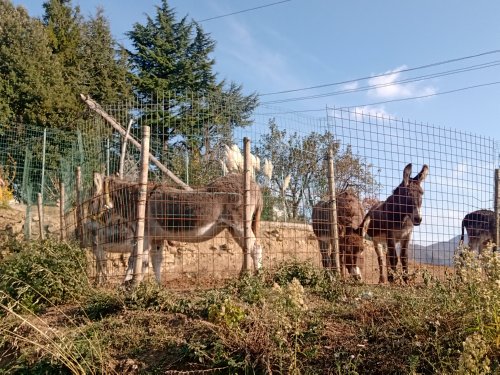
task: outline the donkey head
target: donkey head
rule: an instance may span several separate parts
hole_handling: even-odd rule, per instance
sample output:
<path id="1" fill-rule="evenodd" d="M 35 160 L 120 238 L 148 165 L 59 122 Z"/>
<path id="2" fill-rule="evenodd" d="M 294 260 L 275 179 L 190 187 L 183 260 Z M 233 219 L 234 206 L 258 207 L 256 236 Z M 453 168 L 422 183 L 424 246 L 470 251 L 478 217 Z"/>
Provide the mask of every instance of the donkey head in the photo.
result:
<path id="1" fill-rule="evenodd" d="M 412 164 L 410 163 L 404 168 L 403 175 L 403 180 L 399 186 L 394 191 L 392 196 L 387 199 L 387 208 L 390 213 L 392 221 L 402 223 L 408 220 L 411 220 L 412 224 L 416 226 L 420 225 L 422 220 L 421 208 L 424 191 L 421 184 L 428 175 L 429 167 L 425 164 L 421 171 L 413 178 L 410 177 L 412 170 Z"/>
<path id="2" fill-rule="evenodd" d="M 94 199 L 99 200 L 104 199 L 104 208 L 108 210 L 113 208 L 113 203 L 110 196 L 109 187 L 109 181 L 100 173 L 94 171 Z"/>

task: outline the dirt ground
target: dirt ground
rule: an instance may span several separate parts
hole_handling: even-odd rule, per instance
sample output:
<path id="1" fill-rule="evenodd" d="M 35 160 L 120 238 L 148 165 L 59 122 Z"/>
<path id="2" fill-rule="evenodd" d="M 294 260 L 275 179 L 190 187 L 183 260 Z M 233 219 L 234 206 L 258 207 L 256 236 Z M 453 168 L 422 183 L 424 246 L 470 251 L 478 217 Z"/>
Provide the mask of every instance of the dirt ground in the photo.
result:
<path id="1" fill-rule="evenodd" d="M 236 276 L 240 272 L 243 260 L 242 251 L 226 230 L 212 240 L 201 243 L 186 243 L 164 244 L 164 259 L 162 270 L 163 283 L 172 287 L 184 288 L 194 285 L 204 285 L 219 284 L 221 280 Z M 285 261 L 295 259 L 302 261 L 309 261 L 321 268 L 321 259 L 317 242 L 310 225 L 274 222 L 262 222 L 259 239 L 263 247 L 263 267 L 268 268 L 274 267 Z M 27 210 L 26 206 L 18 204 L 13 204 L 8 207 L 0 209 L 0 234 L 22 236 L 27 232 L 25 226 Z M 365 241 L 364 262 L 362 269 L 363 280 L 367 283 L 374 284 L 378 283 L 379 269 L 375 252 L 370 241 Z M 44 229 L 45 236 L 60 237 L 60 230 L 59 207 L 44 207 L 43 213 Z M 128 260 L 126 255 L 108 253 L 108 271 L 112 281 L 120 282 L 123 278 Z M 438 277 L 442 277 L 446 271 L 446 267 L 414 263 L 410 263 L 410 272 L 426 269 L 430 273 Z M 37 209 L 35 205 L 31 209 L 31 239 L 40 239 L 40 224 Z M 93 260 L 91 249 L 87 248 L 89 256 Z"/>

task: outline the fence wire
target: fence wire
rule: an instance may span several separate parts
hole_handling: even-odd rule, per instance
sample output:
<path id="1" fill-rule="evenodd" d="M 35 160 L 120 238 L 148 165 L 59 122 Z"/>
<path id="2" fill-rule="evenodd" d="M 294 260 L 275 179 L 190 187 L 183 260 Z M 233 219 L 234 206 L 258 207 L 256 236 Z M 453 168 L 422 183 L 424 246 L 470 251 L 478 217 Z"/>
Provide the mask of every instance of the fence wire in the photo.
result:
<path id="1" fill-rule="evenodd" d="M 256 178 L 263 196 L 262 226 L 256 236 L 263 249 L 263 267 L 274 267 L 286 260 L 309 261 L 321 268 L 321 254 L 311 224 L 313 205 L 328 195 L 326 154 L 331 145 L 334 150 L 337 193 L 352 189 L 362 202 L 365 212 L 377 202 L 385 201 L 402 181 L 405 166 L 412 163 L 412 178 L 425 165 L 429 165 L 429 175 L 423 183 L 422 223 L 414 228 L 409 250 L 409 273 L 424 269 L 439 277 L 451 269 L 461 233 L 462 220 L 467 213 L 480 209 L 493 210 L 494 171 L 498 166 L 498 142 L 490 138 L 431 125 L 353 110 L 330 108 L 314 116 L 262 105 L 245 118 L 241 105 L 225 98 L 190 95 L 163 95 L 152 99 L 117 104 L 102 109 L 125 129 L 131 124 L 130 135 L 140 142 L 142 126 L 147 125 L 152 127 L 151 154 L 188 186 L 203 188 L 226 173 L 223 166 L 226 146 L 237 145 L 242 149 L 244 137 L 251 139 L 252 153 L 260 158 Z M 123 280 L 134 239 L 133 213 L 121 213 L 120 223 L 104 217 L 110 213 L 92 212 L 91 199 L 95 195 L 94 171 L 108 177 L 119 173 L 123 136 L 99 115 L 89 110 L 83 125 L 73 132 L 19 125 L 3 128 L 0 133 L 0 173 L 29 216 L 38 193 L 42 193 L 47 217 L 55 213 L 53 228 L 47 228 L 57 237 L 59 233 L 57 211 L 61 182 L 65 187 L 66 235 L 71 236 L 79 219 L 84 226 L 93 218 L 101 224 L 101 241 L 109 252 L 105 265 L 111 278 Z M 221 279 L 238 274 L 243 262 L 242 250 L 230 229 L 199 243 L 189 236 L 155 242 L 156 251 L 161 253 L 162 281 L 178 286 Z M 185 195 L 180 189 L 175 197 L 162 203 L 163 222 L 167 224 L 177 198 L 176 214 L 182 217 L 181 228 L 196 227 L 192 212 L 188 212 L 194 201 L 203 206 L 206 217 L 217 216 L 218 205 L 213 202 L 215 192 L 211 192 L 201 203 L 195 194 Z M 367 282 L 378 282 L 379 267 L 371 241 L 368 237 L 365 242 L 363 277 Z M 126 180 L 137 182 L 139 150 L 129 142 L 122 166 Z M 151 184 L 150 194 L 164 184 L 174 187 L 175 183 L 156 165 L 151 163 L 149 170 Z M 77 204 L 75 170 L 78 165 L 82 170 L 81 202 L 85 208 L 81 218 L 74 217 Z M 265 177 L 263 168 L 265 159 L 271 161 L 274 174 Z M 86 226 L 86 235 L 82 242 L 88 249 L 93 240 Z M 224 197 L 236 207 L 240 201 L 227 193 Z M 132 203 L 124 204 L 133 211 Z M 102 190 L 98 196 L 104 199 Z"/>

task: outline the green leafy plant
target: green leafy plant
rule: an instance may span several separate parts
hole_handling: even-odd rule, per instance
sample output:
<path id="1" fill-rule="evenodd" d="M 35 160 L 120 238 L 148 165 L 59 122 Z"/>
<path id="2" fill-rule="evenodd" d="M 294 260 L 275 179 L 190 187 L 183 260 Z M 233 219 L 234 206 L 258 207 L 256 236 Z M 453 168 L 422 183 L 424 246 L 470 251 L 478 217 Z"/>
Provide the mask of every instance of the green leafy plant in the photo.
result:
<path id="1" fill-rule="evenodd" d="M 229 298 L 226 298 L 222 304 L 213 304 L 209 307 L 208 316 L 209 321 L 216 323 L 224 323 L 228 327 L 232 329 L 237 329 L 239 325 L 245 318 L 246 314 L 244 309 Z"/>
<path id="2" fill-rule="evenodd" d="M 281 263 L 274 274 L 273 281 L 279 285 L 284 286 L 296 279 L 303 287 L 315 287 L 324 281 L 323 271 L 317 267 L 316 267 L 310 262 L 303 262 L 296 260 L 292 260 Z"/>
<path id="3" fill-rule="evenodd" d="M 125 304 L 128 308 L 161 311 L 170 311 L 174 308 L 173 297 L 164 287 L 153 281 L 143 281 L 136 287 L 130 290 L 126 295 L 125 300 Z"/>
<path id="4" fill-rule="evenodd" d="M 264 278 L 259 275 L 252 275 L 246 274 L 234 281 L 229 283 L 228 289 L 233 292 L 237 294 L 240 299 L 245 302 L 250 304 L 254 304 L 262 301 L 265 296 L 265 291 L 268 287 Z"/>
<path id="5" fill-rule="evenodd" d="M 6 256 L 0 263 L 0 302 L 16 311 L 20 308 L 34 311 L 38 311 L 46 307 L 80 299 L 84 296 L 89 289 L 89 280 L 87 276 L 88 262 L 84 252 L 77 246 L 71 243 L 46 240 L 39 242 L 26 242 L 22 241 L 14 246 L 19 251 Z"/>
<path id="6" fill-rule="evenodd" d="M 83 312 L 89 319 L 94 320 L 99 320 L 109 315 L 121 312 L 124 307 L 124 303 L 123 298 L 117 293 L 112 291 L 106 290 L 97 290 L 89 296 L 85 302 L 83 306 Z"/>

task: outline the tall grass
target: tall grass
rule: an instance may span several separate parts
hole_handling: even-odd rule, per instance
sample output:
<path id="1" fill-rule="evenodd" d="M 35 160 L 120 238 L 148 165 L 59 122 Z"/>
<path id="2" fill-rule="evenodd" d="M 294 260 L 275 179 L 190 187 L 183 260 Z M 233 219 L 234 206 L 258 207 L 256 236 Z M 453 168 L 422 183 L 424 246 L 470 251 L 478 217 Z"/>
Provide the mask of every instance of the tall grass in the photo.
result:
<path id="1" fill-rule="evenodd" d="M 174 292 L 154 283 L 144 282 L 132 290 L 93 287 L 86 275 L 88 266 L 84 252 L 72 244 L 46 241 L 38 243 L 13 243 L 8 254 L 0 263 L 0 374 L 88 374 L 192 372 L 214 369 L 214 373 L 275 374 L 492 374 L 500 372 L 500 263 L 497 255 L 488 248 L 478 256 L 465 248 L 461 248 L 454 270 L 443 280 L 434 279 L 424 272 L 415 278 L 423 281 L 409 285 L 375 286 L 342 282 L 308 263 L 286 262 L 276 269 L 230 281 L 217 289 Z"/>

